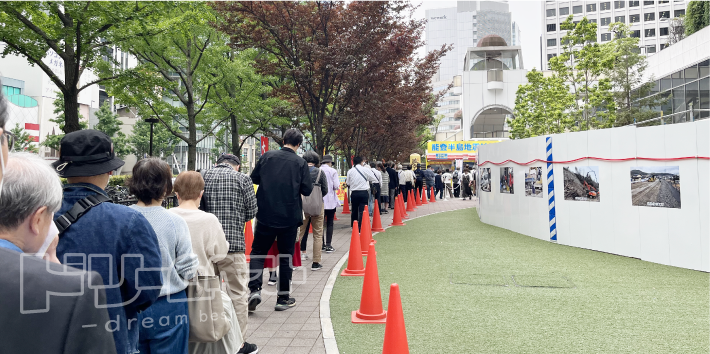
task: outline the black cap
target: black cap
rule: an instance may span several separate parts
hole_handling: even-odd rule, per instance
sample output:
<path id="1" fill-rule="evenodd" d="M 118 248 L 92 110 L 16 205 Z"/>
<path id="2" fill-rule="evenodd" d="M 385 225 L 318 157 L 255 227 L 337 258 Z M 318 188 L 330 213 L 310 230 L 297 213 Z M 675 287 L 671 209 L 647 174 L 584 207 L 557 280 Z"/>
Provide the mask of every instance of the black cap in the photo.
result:
<path id="1" fill-rule="evenodd" d="M 321 163 L 333 163 L 333 159 L 331 155 L 327 154 L 329 155 L 325 155 L 322 160 Z"/>
<path id="2" fill-rule="evenodd" d="M 111 140 L 105 133 L 95 130 L 80 130 L 65 135 L 60 142 L 60 159 L 51 164 L 61 177 L 84 177 L 100 175 L 115 170 L 124 165 L 124 161 L 118 159 L 115 155 Z"/>

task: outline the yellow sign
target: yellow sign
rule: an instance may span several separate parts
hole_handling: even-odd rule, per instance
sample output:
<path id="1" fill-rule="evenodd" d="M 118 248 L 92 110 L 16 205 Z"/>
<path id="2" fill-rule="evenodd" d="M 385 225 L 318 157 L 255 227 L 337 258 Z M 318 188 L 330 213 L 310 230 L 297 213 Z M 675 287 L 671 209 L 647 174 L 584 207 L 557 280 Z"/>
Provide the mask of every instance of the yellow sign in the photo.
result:
<path id="1" fill-rule="evenodd" d="M 473 154 L 477 153 L 478 146 L 486 144 L 498 143 L 502 140 L 475 140 L 471 141 L 431 141 L 427 143 L 427 154 L 447 154 L 449 153 L 454 154 Z"/>

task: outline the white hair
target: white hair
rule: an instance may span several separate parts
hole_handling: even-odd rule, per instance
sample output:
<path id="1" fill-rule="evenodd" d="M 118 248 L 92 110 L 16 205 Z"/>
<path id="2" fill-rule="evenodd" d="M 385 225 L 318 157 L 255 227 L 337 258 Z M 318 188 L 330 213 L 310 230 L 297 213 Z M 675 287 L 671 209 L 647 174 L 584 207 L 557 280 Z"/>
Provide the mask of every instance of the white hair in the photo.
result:
<path id="1" fill-rule="evenodd" d="M 0 230 L 12 230 L 16 228 L 41 207 L 46 206 L 49 212 L 57 212 L 61 206 L 63 195 L 62 185 L 59 177 L 47 161 L 41 159 L 38 155 L 22 152 L 20 153 L 10 153 L 5 170 L 3 189 L 0 195 Z"/>

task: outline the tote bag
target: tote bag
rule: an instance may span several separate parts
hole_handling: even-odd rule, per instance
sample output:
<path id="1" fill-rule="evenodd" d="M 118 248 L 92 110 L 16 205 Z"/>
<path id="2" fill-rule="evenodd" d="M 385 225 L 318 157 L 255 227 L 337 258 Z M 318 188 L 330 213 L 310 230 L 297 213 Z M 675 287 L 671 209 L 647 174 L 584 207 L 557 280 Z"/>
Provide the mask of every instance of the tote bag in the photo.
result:
<path id="1" fill-rule="evenodd" d="M 323 209 L 323 197 L 321 189 L 321 183 L 320 183 L 322 172 L 319 168 L 318 176 L 313 186 L 313 190 L 309 196 L 303 196 L 302 198 L 303 200 L 302 207 L 304 214 L 312 216 L 316 216 L 320 215 Z"/>
<path id="2" fill-rule="evenodd" d="M 189 282 L 186 290 L 188 299 L 188 312 L 190 320 L 190 325 L 189 342 L 215 342 L 221 339 L 231 329 L 231 325 L 226 320 L 223 314 L 224 310 L 222 301 L 219 276 L 205 276 L 197 275 Z"/>

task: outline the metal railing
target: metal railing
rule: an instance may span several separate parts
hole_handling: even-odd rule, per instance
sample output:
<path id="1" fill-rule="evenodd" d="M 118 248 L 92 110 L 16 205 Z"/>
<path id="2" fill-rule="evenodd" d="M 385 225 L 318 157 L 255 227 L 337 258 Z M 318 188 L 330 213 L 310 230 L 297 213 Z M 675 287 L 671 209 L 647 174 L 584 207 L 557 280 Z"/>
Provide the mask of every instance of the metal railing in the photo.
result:
<path id="1" fill-rule="evenodd" d="M 680 123 L 691 122 L 699 120 L 707 119 L 710 114 L 710 110 L 705 109 L 701 110 L 697 110 L 680 112 L 667 115 L 646 120 L 639 122 L 632 123 L 626 126 L 633 126 L 640 127 Z"/>

